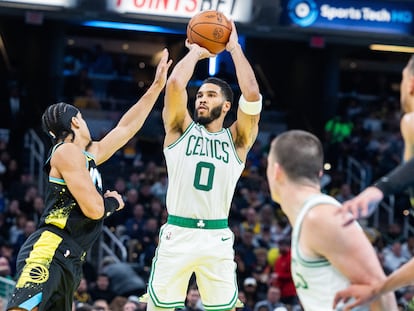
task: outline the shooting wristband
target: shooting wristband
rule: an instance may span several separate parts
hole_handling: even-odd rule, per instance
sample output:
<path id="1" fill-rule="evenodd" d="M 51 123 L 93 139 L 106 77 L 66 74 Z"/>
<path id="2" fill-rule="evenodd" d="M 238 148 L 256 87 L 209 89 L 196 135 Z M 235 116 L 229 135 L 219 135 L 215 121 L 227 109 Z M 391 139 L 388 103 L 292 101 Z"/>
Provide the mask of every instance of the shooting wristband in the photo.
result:
<path id="1" fill-rule="evenodd" d="M 104 198 L 105 217 L 109 217 L 112 214 L 119 208 L 119 204 L 118 200 L 113 197 L 106 197 L 108 198 Z"/>
<path id="2" fill-rule="evenodd" d="M 374 185 L 376 187 L 383 192 L 384 197 L 385 196 L 401 192 L 410 186 L 414 185 L 414 159 L 413 159 L 400 165 L 383 177 L 378 180 Z"/>
<path id="3" fill-rule="evenodd" d="M 239 106 L 242 111 L 246 114 L 251 115 L 256 115 L 260 113 L 262 109 L 262 96 L 260 93 L 260 98 L 258 101 L 252 102 L 247 101 L 242 94 L 240 97 L 239 102 Z"/>

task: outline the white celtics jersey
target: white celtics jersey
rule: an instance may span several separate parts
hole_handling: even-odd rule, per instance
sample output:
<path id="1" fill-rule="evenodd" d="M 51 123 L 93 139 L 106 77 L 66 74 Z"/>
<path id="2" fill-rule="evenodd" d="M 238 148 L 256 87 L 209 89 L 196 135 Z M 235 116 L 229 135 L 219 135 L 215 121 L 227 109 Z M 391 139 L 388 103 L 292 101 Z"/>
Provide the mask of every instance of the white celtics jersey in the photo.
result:
<path id="1" fill-rule="evenodd" d="M 301 251 L 299 245 L 299 239 L 301 231 L 301 226 L 306 213 L 315 206 L 321 204 L 330 204 L 340 206 L 339 202 L 333 198 L 327 195 L 321 194 L 312 197 L 306 202 L 298 216 L 295 226 L 292 233 L 292 255 L 291 270 L 297 293 L 305 311 L 333 311 L 332 307 L 334 296 L 338 291 L 346 288 L 350 283 L 348 279 L 335 268 L 324 258 L 307 258 Z M 365 307 L 360 307 L 352 310 L 370 310 Z"/>
<path id="2" fill-rule="evenodd" d="M 168 188 L 166 202 L 168 213 L 176 216 L 199 219 L 226 219 L 228 215 L 237 182 L 244 168 L 244 164 L 239 158 L 235 149 L 230 131 L 225 129 L 215 133 L 210 133 L 202 126 L 193 122 L 178 140 L 164 149 L 168 173 Z"/>

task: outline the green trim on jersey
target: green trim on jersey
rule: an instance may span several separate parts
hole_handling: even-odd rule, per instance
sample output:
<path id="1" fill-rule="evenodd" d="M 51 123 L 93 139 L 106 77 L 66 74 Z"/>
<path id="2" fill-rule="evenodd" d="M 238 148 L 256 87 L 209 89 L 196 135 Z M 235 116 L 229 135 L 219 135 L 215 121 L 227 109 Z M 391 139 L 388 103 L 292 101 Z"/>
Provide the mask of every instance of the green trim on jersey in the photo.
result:
<path id="1" fill-rule="evenodd" d="M 310 268 L 317 268 L 325 266 L 329 266 L 331 265 L 329 261 L 328 260 L 324 258 L 317 259 L 311 260 L 313 259 L 305 259 L 300 253 L 298 243 L 297 246 L 295 250 L 295 252 L 297 256 L 296 260 L 302 264 L 304 266 Z"/>
<path id="2" fill-rule="evenodd" d="M 49 176 L 49 182 L 55 183 L 61 185 L 66 185 L 66 182 L 62 179 Z"/>
<path id="3" fill-rule="evenodd" d="M 167 149 L 171 149 L 175 146 L 181 141 L 182 141 L 191 129 L 195 126 L 195 122 L 191 122 L 191 123 L 180 137 L 173 143 L 166 147 Z"/>

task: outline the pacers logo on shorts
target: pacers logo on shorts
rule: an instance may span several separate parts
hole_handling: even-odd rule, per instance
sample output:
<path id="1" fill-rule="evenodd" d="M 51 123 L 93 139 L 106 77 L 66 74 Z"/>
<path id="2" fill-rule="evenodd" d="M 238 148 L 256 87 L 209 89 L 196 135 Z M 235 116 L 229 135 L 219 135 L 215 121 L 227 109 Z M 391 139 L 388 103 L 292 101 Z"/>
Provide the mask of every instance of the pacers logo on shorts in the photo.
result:
<path id="1" fill-rule="evenodd" d="M 296 24 L 300 26 L 305 27 L 309 26 L 314 23 L 318 16 L 318 9 L 316 3 L 312 0 L 290 0 L 287 6 L 288 10 L 288 14 L 292 21 Z"/>
<path id="2" fill-rule="evenodd" d="M 16 285 L 16 287 L 24 287 L 24 286 L 29 284 L 30 283 L 34 283 L 38 284 L 43 283 L 47 281 L 49 277 L 49 272 L 46 266 L 38 263 L 30 263 L 25 266 L 19 279 Z"/>

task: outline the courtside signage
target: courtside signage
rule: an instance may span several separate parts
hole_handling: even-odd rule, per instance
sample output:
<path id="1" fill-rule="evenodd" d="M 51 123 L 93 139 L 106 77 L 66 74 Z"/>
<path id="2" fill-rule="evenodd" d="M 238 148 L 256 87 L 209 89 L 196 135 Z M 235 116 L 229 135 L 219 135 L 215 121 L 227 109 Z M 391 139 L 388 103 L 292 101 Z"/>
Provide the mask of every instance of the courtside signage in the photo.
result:
<path id="1" fill-rule="evenodd" d="M 0 0 L 0 3 L 20 4 L 37 5 L 45 6 L 62 7 L 75 7 L 77 4 L 77 0 L 12 0 L 14 1 L 8 0 Z"/>
<path id="2" fill-rule="evenodd" d="M 163 16 L 174 17 L 191 18 L 197 13 L 204 10 L 217 10 L 223 13 L 228 17 L 236 21 L 243 22 L 250 22 L 252 14 L 252 0 L 171 0 L 107 0 L 107 10 L 119 13 L 145 14 Z"/>
<path id="3" fill-rule="evenodd" d="M 414 2 L 391 2 L 369 1 L 347 0 L 336 1 L 318 0 L 282 0 L 283 6 L 281 17 L 281 24 L 303 27 L 366 32 L 374 32 L 390 34 L 404 34 L 409 35 L 413 33 L 414 6 Z"/>

